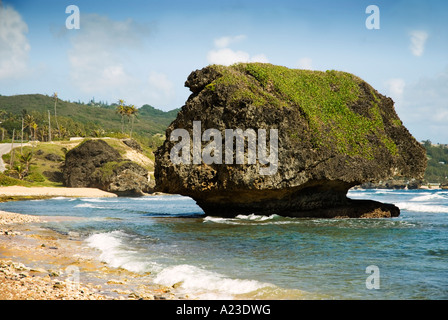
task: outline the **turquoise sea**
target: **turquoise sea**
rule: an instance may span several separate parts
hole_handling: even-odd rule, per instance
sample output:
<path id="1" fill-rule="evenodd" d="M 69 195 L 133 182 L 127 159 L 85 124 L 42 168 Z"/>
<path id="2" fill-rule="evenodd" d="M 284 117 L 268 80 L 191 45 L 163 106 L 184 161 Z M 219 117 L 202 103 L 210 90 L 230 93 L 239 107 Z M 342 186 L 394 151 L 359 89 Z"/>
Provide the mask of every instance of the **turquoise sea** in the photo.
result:
<path id="1" fill-rule="evenodd" d="M 77 216 L 85 219 L 46 224 L 59 233 L 79 236 L 85 245 L 97 249 L 99 258 L 113 267 L 120 267 L 141 273 L 150 272 L 155 282 L 166 285 L 181 284 L 177 289 L 200 299 L 448 299 L 448 190 L 352 190 L 347 195 L 354 199 L 371 199 L 394 204 L 401 208 L 401 216 L 390 219 L 343 219 L 339 220 L 286 218 L 278 216 L 241 215 L 234 218 L 206 217 L 192 199 L 176 195 L 150 196 L 138 198 L 61 198 L 1 203 L 0 210 L 36 215 Z"/>

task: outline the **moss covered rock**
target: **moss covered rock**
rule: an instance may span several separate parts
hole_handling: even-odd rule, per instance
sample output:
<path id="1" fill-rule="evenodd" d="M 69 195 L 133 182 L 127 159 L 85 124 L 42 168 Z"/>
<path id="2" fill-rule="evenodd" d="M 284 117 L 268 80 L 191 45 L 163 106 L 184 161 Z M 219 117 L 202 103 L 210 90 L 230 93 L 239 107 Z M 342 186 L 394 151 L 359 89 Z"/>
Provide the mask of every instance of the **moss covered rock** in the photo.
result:
<path id="1" fill-rule="evenodd" d="M 122 158 L 119 152 L 102 140 L 87 140 L 75 148 L 67 152 L 63 172 L 63 182 L 68 187 L 92 187 L 97 188 L 123 196 L 129 196 L 142 195 L 153 190 L 150 184 L 148 171 L 136 163 Z"/>
<path id="2" fill-rule="evenodd" d="M 394 109 L 393 100 L 379 93 L 363 80 L 349 73 L 337 71 L 318 71 L 300 70 L 260 63 L 240 63 L 228 67 L 214 65 L 192 72 L 185 83 L 192 93 L 176 118 L 166 131 L 166 140 L 156 153 L 156 189 L 163 192 L 183 194 L 194 198 L 207 214 L 230 216 L 249 213 L 297 216 L 319 216 L 324 217 L 347 216 L 351 217 L 368 216 L 369 212 L 387 212 L 381 216 L 395 216 L 399 214 L 398 208 L 383 204 L 363 201 L 358 202 L 347 199 L 346 194 L 349 188 L 366 182 L 381 180 L 397 176 L 421 178 L 426 168 L 425 151 L 402 124 Z M 201 133 L 210 128 L 221 130 L 224 145 L 225 129 L 239 129 L 243 130 L 274 129 L 278 131 L 278 167 L 273 175 L 261 175 L 259 170 L 263 165 L 260 161 L 249 163 L 246 155 L 244 164 L 205 164 L 174 164 L 169 155 L 176 142 L 169 139 L 174 129 L 183 128 L 193 135 L 193 121 L 201 121 Z"/>

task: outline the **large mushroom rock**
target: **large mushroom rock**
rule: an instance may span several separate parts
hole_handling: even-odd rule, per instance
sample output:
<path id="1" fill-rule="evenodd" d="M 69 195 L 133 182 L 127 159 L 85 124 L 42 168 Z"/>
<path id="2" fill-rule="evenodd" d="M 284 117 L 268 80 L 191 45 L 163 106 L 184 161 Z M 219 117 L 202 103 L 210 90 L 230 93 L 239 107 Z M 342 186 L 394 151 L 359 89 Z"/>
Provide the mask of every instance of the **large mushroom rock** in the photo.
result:
<path id="1" fill-rule="evenodd" d="M 152 191 L 149 181 L 149 175 L 148 171 L 136 163 L 122 158 L 119 152 L 102 140 L 87 140 L 75 148 L 67 152 L 65 162 L 63 169 L 63 181 L 65 186 L 70 187 L 92 187 L 115 193 L 121 196 L 137 196 Z"/>
<path id="2" fill-rule="evenodd" d="M 185 84 L 192 92 L 186 103 L 166 131 L 166 141 L 156 152 L 155 178 L 157 191 L 191 196 L 207 215 L 232 216 L 251 213 L 268 215 L 273 214 L 301 217 L 390 217 L 399 215 L 399 209 L 392 205 L 371 201 L 356 201 L 347 198 L 347 191 L 352 187 L 367 182 L 384 180 L 397 176 L 422 178 L 426 167 L 425 150 L 405 128 L 394 110 L 394 102 L 379 93 L 363 80 L 351 74 L 337 71 L 318 71 L 300 70 L 260 63 L 242 63 L 227 67 L 214 65 L 192 72 Z M 238 133 L 247 134 L 243 156 L 238 155 Z M 228 132 L 237 135 L 235 139 Z"/>

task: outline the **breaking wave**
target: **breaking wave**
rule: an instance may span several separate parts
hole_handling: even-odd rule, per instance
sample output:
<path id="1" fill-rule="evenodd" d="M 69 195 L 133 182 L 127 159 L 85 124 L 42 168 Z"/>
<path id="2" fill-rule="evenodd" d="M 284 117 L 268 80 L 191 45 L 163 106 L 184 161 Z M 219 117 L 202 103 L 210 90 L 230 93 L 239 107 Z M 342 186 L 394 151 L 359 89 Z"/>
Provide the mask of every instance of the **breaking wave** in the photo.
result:
<path id="1" fill-rule="evenodd" d="M 233 279 L 216 272 L 210 271 L 191 265 L 186 264 L 167 266 L 163 266 L 155 262 L 151 261 L 150 257 L 144 256 L 135 249 L 132 249 L 127 242 L 129 235 L 119 229 L 115 231 L 95 234 L 88 237 L 85 241 L 90 247 L 100 250 L 100 254 L 99 259 L 114 268 L 123 268 L 133 272 L 141 273 L 148 272 L 155 274 L 154 282 L 161 285 L 170 286 L 178 284 L 177 289 L 193 295 L 202 299 L 234 299 L 236 295 L 243 295 L 253 292 L 257 293 L 260 289 L 272 288 L 273 289 L 278 288 L 273 285 L 255 280 L 239 279 Z"/>

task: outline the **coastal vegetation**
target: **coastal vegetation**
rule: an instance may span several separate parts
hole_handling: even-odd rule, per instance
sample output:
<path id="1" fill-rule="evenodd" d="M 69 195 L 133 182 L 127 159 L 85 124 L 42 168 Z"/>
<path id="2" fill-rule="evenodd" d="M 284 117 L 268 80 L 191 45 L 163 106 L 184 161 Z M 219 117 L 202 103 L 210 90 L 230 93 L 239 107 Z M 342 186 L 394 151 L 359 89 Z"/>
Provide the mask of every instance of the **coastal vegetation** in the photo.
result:
<path id="1" fill-rule="evenodd" d="M 15 131 L 15 141 L 25 140 L 54 141 L 66 140 L 70 137 L 109 137 L 124 138 L 130 135 L 144 144 L 157 144 L 157 136 L 164 133 L 166 128 L 176 116 L 178 109 L 165 112 L 146 104 L 138 108 L 130 104 L 125 104 L 122 100 L 115 103 L 96 102 L 93 98 L 89 103 L 64 101 L 56 93 L 52 96 L 37 94 L 6 96 L 0 96 L 0 136 L 2 142 L 10 141 Z M 124 111 L 117 112 L 121 106 Z"/>
<path id="2" fill-rule="evenodd" d="M 426 150 L 428 162 L 424 177 L 426 182 L 433 183 L 440 183 L 448 186 L 448 144 L 432 144 L 430 140 L 426 140 L 422 142 Z"/>
<path id="3" fill-rule="evenodd" d="M 131 137 L 139 147 L 141 164 L 149 171 L 153 171 L 154 150 L 161 145 L 164 139 L 164 131 L 177 114 L 178 109 L 167 112 L 159 110 L 147 104 L 139 108 L 120 100 L 115 103 L 96 102 L 93 98 L 89 103 L 63 101 L 56 92 L 52 96 L 37 94 L 6 96 L 0 96 L 0 143 L 11 143 L 14 147 L 13 151 L 2 156 L 7 169 L 4 173 L 0 173 L 0 186 L 16 185 L 29 186 L 62 186 L 60 175 L 66 152 L 88 138 L 109 138 L 108 143 L 122 155 L 130 154 L 131 149 L 122 142 Z M 79 140 L 72 140 L 75 136 Z"/>

